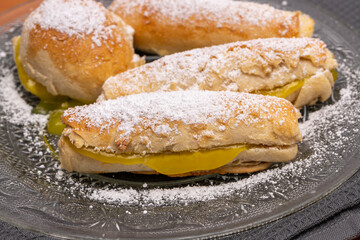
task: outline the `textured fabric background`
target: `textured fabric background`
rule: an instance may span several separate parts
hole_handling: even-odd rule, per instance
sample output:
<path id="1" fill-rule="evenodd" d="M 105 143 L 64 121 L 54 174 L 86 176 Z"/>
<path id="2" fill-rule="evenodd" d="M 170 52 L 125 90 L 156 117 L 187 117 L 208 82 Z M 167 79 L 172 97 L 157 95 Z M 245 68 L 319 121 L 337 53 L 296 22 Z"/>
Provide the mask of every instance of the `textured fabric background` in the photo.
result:
<path id="1" fill-rule="evenodd" d="M 277 221 L 236 235 L 220 238 L 224 240 L 237 239 L 300 239 L 313 240 L 351 239 L 359 235 L 360 231 L 360 172 L 358 172 L 342 186 L 327 197 L 299 212 Z M 327 11 L 333 16 L 346 24 L 351 25 L 354 30 L 360 32 L 360 0 L 306 0 L 312 3 L 321 6 L 323 10 Z M 0 221 L 0 239 L 19 240 L 27 239 L 42 240 L 50 240 L 54 239 L 12 226 L 6 223 Z"/>
<path id="2" fill-rule="evenodd" d="M 347 24 L 352 26 L 359 34 L 360 30 L 360 1 L 358 0 L 307 0 L 307 1 L 322 7 L 322 9 L 328 12 L 333 16 L 343 22 Z"/>

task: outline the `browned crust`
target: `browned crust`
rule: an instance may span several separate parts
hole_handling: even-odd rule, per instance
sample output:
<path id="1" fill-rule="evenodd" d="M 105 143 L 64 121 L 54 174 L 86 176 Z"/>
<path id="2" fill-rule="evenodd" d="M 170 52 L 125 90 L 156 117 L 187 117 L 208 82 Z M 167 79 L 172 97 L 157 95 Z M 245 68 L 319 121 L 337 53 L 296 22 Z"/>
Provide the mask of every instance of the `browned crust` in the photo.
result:
<path id="1" fill-rule="evenodd" d="M 223 22 L 219 27 L 219 18 L 212 16 L 211 12 L 199 12 L 187 18 L 178 18 L 176 22 L 171 19 L 171 13 L 165 15 L 155 7 L 157 3 L 165 4 L 166 0 L 162 1 L 146 1 L 142 6 L 139 4 L 133 4 L 127 0 L 116 0 L 110 5 L 109 10 L 116 13 L 135 29 L 135 47 L 144 51 L 153 52 L 164 55 L 200 47 L 215 45 L 231 42 L 248 40 L 258 38 L 281 37 L 287 37 L 311 36 L 314 25 L 314 21 L 302 21 L 303 28 L 300 28 L 300 22 L 303 18 L 301 12 L 288 12 L 280 10 L 275 10 L 276 18 L 268 19 L 264 16 L 261 24 L 253 24 L 251 19 L 242 18 L 241 21 L 235 22 L 230 19 Z M 230 6 L 235 9 L 249 9 L 253 8 L 254 3 L 247 4 L 234 1 Z M 178 9 L 181 6 L 180 1 L 171 1 L 171 4 L 175 4 Z M 222 17 L 224 19 L 230 18 L 224 13 Z M 196 6 L 196 1 L 188 3 Z M 300 32 L 303 29 L 307 29 L 305 33 Z M 128 10 L 131 3 L 131 11 Z"/>
<path id="2" fill-rule="evenodd" d="M 188 51 L 167 56 L 153 62 L 110 78 L 104 83 L 101 99 L 112 99 L 122 96 L 144 92 L 185 90 L 191 88 L 202 90 L 221 91 L 228 90 L 242 92 L 254 92 L 271 90 L 283 86 L 296 80 L 300 80 L 317 75 L 309 86 L 306 82 L 300 95 L 302 100 L 296 101 L 296 108 L 315 102 L 319 97 L 324 102 L 330 95 L 334 80 L 330 71 L 338 66 L 333 54 L 326 47 L 325 43 L 318 39 L 267 39 L 243 42 L 239 42 Z M 297 94 L 288 99 L 295 103 Z M 316 86 L 313 91 L 308 91 L 311 85 Z"/>
<path id="3" fill-rule="evenodd" d="M 96 45 L 92 40 L 93 34 L 87 35 L 83 37 L 71 36 L 53 29 L 43 29 L 38 25 L 31 29 L 29 29 L 24 25 L 21 41 L 20 53 L 26 72 L 33 78 L 47 87 L 48 91 L 54 95 L 67 95 L 73 98 L 85 101 L 94 101 L 101 92 L 101 87 L 105 80 L 111 76 L 134 67 L 138 64 L 133 62 L 134 52 L 132 44 L 132 37 L 128 30 L 129 27 L 117 16 L 106 10 L 106 19 L 105 26 L 116 25 L 117 27 L 113 28 L 112 33 L 107 39 L 101 39 L 101 46 Z M 55 87 L 48 86 L 50 81 Z M 58 82 L 58 78 L 63 78 L 62 82 Z M 47 62 L 43 62 L 45 58 L 49 58 Z"/>
<path id="4" fill-rule="evenodd" d="M 150 128 L 145 128 L 141 123 L 135 126 L 129 135 L 124 136 L 121 131 L 117 131 L 120 122 L 118 120 L 105 131 L 101 131 L 102 126 L 96 127 L 88 127 L 88 122 L 92 122 L 90 118 L 84 117 L 80 120 L 74 122 L 72 114 L 63 115 L 62 120 L 67 126 L 62 135 L 69 137 L 73 144 L 78 148 L 84 146 L 95 147 L 103 151 L 109 151 L 119 153 L 158 153 L 166 151 L 171 151 L 175 152 L 199 149 L 209 149 L 220 146 L 224 146 L 238 144 L 249 144 L 273 146 L 276 145 L 289 145 L 298 143 L 301 139 L 301 135 L 298 126 L 299 112 L 293 107 L 291 103 L 283 99 L 257 95 L 258 97 L 268 99 L 258 106 L 248 107 L 246 99 L 234 103 L 239 107 L 233 110 L 230 120 L 224 120 L 220 119 L 210 124 L 186 124 L 182 121 L 170 121 L 165 119 L 162 124 L 167 124 L 170 128 L 174 128 L 178 129 L 178 135 L 175 131 L 165 134 L 157 134 Z M 256 118 L 256 121 L 248 121 L 248 118 L 237 122 L 236 117 L 244 111 L 248 112 L 250 116 Z M 225 126 L 225 130 L 220 130 L 218 126 Z M 77 109 L 85 108 L 88 106 L 83 106 Z M 206 134 L 212 131 L 212 135 Z M 219 96 L 223 93 L 218 92 Z"/>

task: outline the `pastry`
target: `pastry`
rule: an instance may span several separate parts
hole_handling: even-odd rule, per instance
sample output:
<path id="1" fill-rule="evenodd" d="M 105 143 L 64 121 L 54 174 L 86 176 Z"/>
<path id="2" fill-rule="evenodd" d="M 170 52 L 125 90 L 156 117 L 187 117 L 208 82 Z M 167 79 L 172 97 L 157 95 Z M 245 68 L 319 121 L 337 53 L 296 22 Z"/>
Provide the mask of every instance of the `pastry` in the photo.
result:
<path id="1" fill-rule="evenodd" d="M 103 91 L 98 100 L 111 99 L 121 96 L 143 92 L 164 91 L 194 90 L 231 91 L 266 94 L 285 98 L 293 102 L 296 107 L 301 107 L 307 104 L 314 104 L 319 98 L 322 102 L 330 97 L 335 79 L 332 73 L 338 65 L 333 55 L 326 47 L 325 43 L 318 39 L 308 38 L 268 38 L 227 44 L 191 50 L 166 56 L 158 60 L 130 70 L 109 78 L 103 85 Z"/>
<path id="2" fill-rule="evenodd" d="M 19 69 L 19 76 L 25 88 L 44 100 L 48 100 L 52 96 L 64 95 L 85 102 L 95 101 L 101 91 L 101 86 L 107 78 L 118 73 L 142 64 L 144 60 L 134 53 L 132 44 L 134 31 L 121 18 L 109 11 L 100 4 L 92 0 L 46 0 L 28 16 L 24 24 L 21 37 L 13 39 L 16 59 Z"/>
<path id="3" fill-rule="evenodd" d="M 100 102 L 86 106 L 80 106 L 66 110 L 61 119 L 66 126 L 59 141 L 59 158 L 64 169 L 71 171 L 94 173 L 117 172 L 130 172 L 152 174 L 160 173 L 171 176 L 178 176 L 199 175 L 213 173 L 238 173 L 258 171 L 267 168 L 274 162 L 287 162 L 294 158 L 297 152 L 297 144 L 301 139 L 298 124 L 299 112 L 289 101 L 276 97 L 245 93 L 208 91 L 176 91 L 172 92 L 157 92 L 136 94 Z"/>
<path id="4" fill-rule="evenodd" d="M 291 12 L 276 9 L 266 4 L 226 0 L 137 0 L 114 0 L 108 9 L 121 17 L 128 24 L 132 26 L 135 30 L 134 44 L 136 48 L 146 52 L 155 53 L 162 55 L 203 47 L 238 41 L 250 40 L 258 38 L 281 37 L 312 37 L 314 26 L 314 21 L 307 15 L 300 12 Z"/>

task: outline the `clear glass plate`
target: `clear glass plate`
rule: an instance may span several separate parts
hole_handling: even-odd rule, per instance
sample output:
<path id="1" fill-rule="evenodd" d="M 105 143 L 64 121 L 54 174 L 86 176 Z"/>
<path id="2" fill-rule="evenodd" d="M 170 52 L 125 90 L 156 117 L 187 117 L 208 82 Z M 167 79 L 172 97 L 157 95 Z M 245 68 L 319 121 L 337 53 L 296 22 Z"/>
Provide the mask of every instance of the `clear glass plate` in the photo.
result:
<path id="1" fill-rule="evenodd" d="M 360 137 L 359 127 L 360 107 L 360 59 L 358 53 L 360 46 L 357 35 L 350 29 L 335 19 L 304 1 L 290 1 L 283 7 L 280 0 L 267 1 L 275 7 L 292 10 L 300 10 L 311 15 L 316 21 L 315 36 L 324 40 L 339 62 L 339 76 L 336 82 L 332 98 L 326 102 L 304 109 L 305 116 L 301 127 L 304 132 L 304 140 L 299 146 L 299 154 L 292 163 L 275 165 L 269 170 L 254 174 L 194 177 L 173 179 L 161 176 L 147 176 L 128 174 L 86 175 L 65 172 L 60 169 L 58 162 L 44 142 L 44 137 L 55 150 L 57 138 L 43 131 L 44 117 L 31 115 L 28 106 L 35 106 L 38 100 L 23 90 L 19 83 L 11 49 L 11 38 L 19 34 L 21 30 L 20 20 L 24 19 L 28 10 L 21 6 L 9 12 L 18 19 L 5 24 L 1 15 L 0 57 L 0 218 L 16 226 L 59 237 L 74 238 L 157 238 L 201 238 L 224 235 L 252 228 L 283 217 L 301 209 L 327 195 L 345 181 L 359 169 Z M 39 1 L 29 2 L 36 5 Z"/>

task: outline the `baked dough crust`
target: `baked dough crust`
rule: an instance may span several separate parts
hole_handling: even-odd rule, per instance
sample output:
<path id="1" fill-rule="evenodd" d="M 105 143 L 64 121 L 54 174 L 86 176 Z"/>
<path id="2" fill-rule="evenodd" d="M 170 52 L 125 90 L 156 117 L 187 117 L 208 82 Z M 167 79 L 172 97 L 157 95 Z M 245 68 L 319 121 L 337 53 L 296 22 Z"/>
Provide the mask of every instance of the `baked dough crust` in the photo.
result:
<path id="1" fill-rule="evenodd" d="M 299 112 L 288 100 L 267 96 L 243 93 L 221 92 L 191 91 L 183 91 L 181 92 L 161 92 L 127 96 L 113 100 L 100 102 L 86 106 L 81 106 L 66 110 L 61 120 L 67 126 L 62 135 L 68 137 L 76 148 L 89 147 L 100 151 L 133 154 L 191 151 L 201 149 L 207 150 L 219 147 L 243 144 L 274 146 L 292 145 L 302 140 L 298 125 Z M 209 123 L 199 122 L 189 123 L 182 119 L 170 120 L 166 118 L 154 123 L 150 127 L 144 123 L 155 121 L 146 112 L 139 115 L 134 115 L 134 111 L 142 111 L 124 105 L 128 104 L 127 99 L 140 102 L 146 99 L 156 109 L 156 100 L 159 95 L 172 102 L 179 94 L 183 98 L 197 97 L 192 101 L 192 109 L 181 109 L 186 112 L 197 111 L 197 100 L 211 93 L 211 99 L 221 99 L 228 102 L 220 108 L 224 110 L 230 109 L 230 113 L 217 117 Z M 110 125 L 107 120 L 96 124 L 97 119 L 102 119 L 101 115 L 111 115 L 110 111 L 121 111 L 132 119 L 143 119 L 134 124 L 129 131 L 118 130 L 132 123 L 112 117 Z M 208 115 L 205 119 L 213 119 L 214 115 Z M 110 104 L 113 109 L 108 109 Z M 162 129 L 170 129 L 162 132 Z"/>
<path id="2" fill-rule="evenodd" d="M 106 9 L 99 4 L 99 11 L 105 11 L 106 20 L 104 26 L 117 26 L 112 29 L 112 33 L 105 38 L 101 39 L 101 46 L 96 45 L 92 39 L 92 34 L 87 34 L 81 37 L 75 35 L 71 36 L 66 33 L 51 28 L 47 29 L 41 28 L 39 24 L 35 25 L 31 24 L 35 14 L 31 14 L 26 20 L 23 27 L 20 46 L 20 54 L 25 72 L 32 78 L 41 84 L 45 86 L 48 92 L 54 95 L 63 95 L 86 102 L 94 102 L 101 92 L 102 85 L 107 78 L 123 71 L 143 64 L 144 60 L 134 53 L 132 44 L 133 38 L 133 29 L 125 23 L 122 19 Z"/>
<path id="3" fill-rule="evenodd" d="M 122 96 L 144 92 L 163 91 L 191 90 L 234 91 L 255 93 L 259 91 L 271 90 L 285 85 L 294 81 L 309 78 L 300 90 L 287 98 L 299 107 L 316 102 L 319 98 L 322 102 L 330 97 L 334 80 L 330 70 L 337 68 L 337 63 L 333 55 L 326 47 L 325 43 L 318 39 L 308 38 L 271 38 L 232 43 L 216 46 L 192 50 L 167 56 L 143 66 L 128 71 L 109 78 L 103 85 L 103 91 L 98 100 L 112 99 Z"/>
<path id="4" fill-rule="evenodd" d="M 229 173 L 249 173 L 263 170 L 271 166 L 275 162 L 286 162 L 294 158 L 297 153 L 297 145 L 289 145 L 291 146 L 275 147 L 254 147 L 242 152 L 232 161 L 224 166 L 216 169 L 205 171 L 195 171 L 187 173 L 172 175 L 169 176 L 173 177 L 195 176 L 218 173 L 222 174 Z M 63 135 L 58 142 L 60 159 L 62 168 L 70 172 L 74 171 L 86 173 L 98 173 L 121 172 L 131 172 L 141 174 L 158 174 L 157 172 L 146 166 L 141 164 L 130 165 L 126 165 L 118 163 L 104 163 L 82 155 L 75 151 L 64 138 L 66 138 Z"/>
<path id="5" fill-rule="evenodd" d="M 260 4 L 248 2 L 232 1 L 224 0 L 220 1 L 214 0 L 177 0 L 173 1 L 163 0 L 114 0 L 108 9 L 121 17 L 128 24 L 132 26 L 135 30 L 134 44 L 136 48 L 146 52 L 156 53 L 160 55 L 165 55 L 201 47 L 216 45 L 232 42 L 248 40 L 260 38 L 279 37 L 311 37 L 314 29 L 314 21 L 307 15 L 297 12 L 291 12 L 279 10 L 265 4 Z"/>

